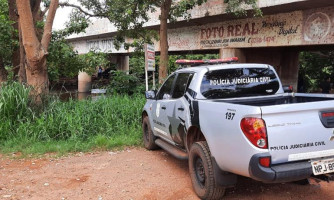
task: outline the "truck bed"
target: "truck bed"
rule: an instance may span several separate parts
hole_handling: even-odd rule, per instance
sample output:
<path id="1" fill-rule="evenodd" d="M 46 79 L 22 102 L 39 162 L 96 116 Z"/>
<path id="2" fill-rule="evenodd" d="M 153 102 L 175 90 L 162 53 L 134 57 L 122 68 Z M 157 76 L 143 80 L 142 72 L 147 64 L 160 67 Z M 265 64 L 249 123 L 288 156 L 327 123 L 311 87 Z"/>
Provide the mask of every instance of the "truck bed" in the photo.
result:
<path id="1" fill-rule="evenodd" d="M 216 130 L 225 130 L 221 137 L 216 136 L 210 136 L 216 139 L 211 142 L 219 146 L 219 141 L 228 141 L 232 144 L 239 144 L 245 146 L 247 144 L 241 144 L 242 137 L 237 138 L 239 134 L 229 134 L 240 131 L 240 122 L 242 118 L 249 117 L 262 118 L 266 125 L 268 144 L 268 148 L 272 164 L 278 164 L 297 161 L 318 158 L 320 154 L 325 157 L 334 156 L 334 143 L 330 139 L 334 133 L 334 116 L 332 116 L 334 112 L 334 95 L 319 94 L 286 93 L 270 96 L 248 97 L 242 98 L 210 100 L 199 101 L 200 121 L 203 122 L 201 128 L 206 132 L 213 132 Z M 231 120 L 224 116 L 225 111 L 227 113 L 231 112 L 235 113 L 235 118 Z M 229 146 L 228 152 L 238 151 L 237 147 Z M 224 157 L 220 157 L 225 163 L 229 160 L 228 156 Z M 213 153 L 219 152 L 222 148 L 212 149 Z M 222 119 L 217 123 L 213 123 L 216 119 Z M 234 170 L 229 168 L 228 170 Z"/>
<path id="2" fill-rule="evenodd" d="M 223 102 L 236 104 L 254 106 L 270 106 L 277 105 L 290 104 L 294 104 L 310 102 L 316 102 L 323 101 L 334 100 L 334 94 L 332 97 L 328 97 L 332 95 L 316 94 L 304 94 L 300 93 L 299 95 L 298 93 L 294 95 L 290 94 L 285 94 L 281 96 L 272 96 L 257 98 L 240 99 L 226 100 L 213 100 L 216 102 Z"/>

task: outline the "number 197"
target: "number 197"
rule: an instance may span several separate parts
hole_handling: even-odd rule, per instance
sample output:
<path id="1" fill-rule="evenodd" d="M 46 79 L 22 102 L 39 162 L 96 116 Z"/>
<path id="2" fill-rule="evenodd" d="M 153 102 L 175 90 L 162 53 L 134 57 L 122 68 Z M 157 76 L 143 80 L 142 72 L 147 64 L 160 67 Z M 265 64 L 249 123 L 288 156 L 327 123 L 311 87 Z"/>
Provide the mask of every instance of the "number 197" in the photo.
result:
<path id="1" fill-rule="evenodd" d="M 233 119 L 235 115 L 235 113 L 232 113 L 228 112 L 224 115 L 226 115 L 226 119 L 229 120 L 233 120 Z"/>

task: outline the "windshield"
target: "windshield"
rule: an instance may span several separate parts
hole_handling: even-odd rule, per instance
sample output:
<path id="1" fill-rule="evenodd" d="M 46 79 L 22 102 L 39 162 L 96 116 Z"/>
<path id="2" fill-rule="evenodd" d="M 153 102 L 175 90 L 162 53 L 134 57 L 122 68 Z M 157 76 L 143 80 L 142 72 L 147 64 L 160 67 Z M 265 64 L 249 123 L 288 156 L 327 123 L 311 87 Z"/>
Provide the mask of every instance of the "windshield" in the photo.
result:
<path id="1" fill-rule="evenodd" d="M 211 71 L 207 72 L 204 76 L 202 81 L 200 90 L 203 96 L 209 99 L 242 97 L 253 96 L 269 95 L 274 94 L 278 91 L 279 87 L 279 82 L 273 70 L 269 68 L 238 68 L 234 69 L 223 69 Z"/>

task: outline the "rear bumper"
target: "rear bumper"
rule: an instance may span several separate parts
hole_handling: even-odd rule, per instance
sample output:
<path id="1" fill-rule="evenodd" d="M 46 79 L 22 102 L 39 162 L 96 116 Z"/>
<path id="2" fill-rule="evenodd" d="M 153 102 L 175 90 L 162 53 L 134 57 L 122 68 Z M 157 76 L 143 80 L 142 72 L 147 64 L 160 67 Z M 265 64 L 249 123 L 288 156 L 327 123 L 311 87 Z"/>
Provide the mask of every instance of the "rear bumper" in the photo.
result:
<path id="1" fill-rule="evenodd" d="M 271 155 L 268 153 L 260 153 L 262 154 L 257 154 L 252 157 L 250 161 L 249 170 L 250 177 L 256 180 L 264 182 L 271 183 L 288 182 L 300 180 L 307 178 L 309 178 L 312 174 L 312 170 L 311 163 L 307 161 L 303 161 L 283 164 L 273 165 L 269 168 L 263 167 L 259 164 L 259 158 L 262 157 L 267 157 Z"/>

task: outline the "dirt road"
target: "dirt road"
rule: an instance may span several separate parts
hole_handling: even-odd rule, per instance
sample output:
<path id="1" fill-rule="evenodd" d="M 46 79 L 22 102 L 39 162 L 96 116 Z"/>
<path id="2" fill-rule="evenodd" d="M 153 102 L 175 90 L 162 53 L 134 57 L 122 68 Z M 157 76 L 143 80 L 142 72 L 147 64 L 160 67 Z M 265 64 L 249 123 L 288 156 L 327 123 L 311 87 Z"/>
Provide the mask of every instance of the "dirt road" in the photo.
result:
<path id="1" fill-rule="evenodd" d="M 99 200 L 118 199 L 122 199 L 126 200 L 133 199 L 165 199 L 169 200 L 182 199 L 198 199 L 193 191 L 188 173 L 188 169 L 187 162 L 177 160 L 161 150 L 155 151 L 147 151 L 141 148 L 133 148 L 119 152 L 99 152 L 87 154 L 78 154 L 60 158 L 24 159 L 11 159 L 0 155 L 0 199 L 32 199 L 36 200 L 89 199 Z M 313 184 L 304 186 L 291 183 L 287 184 L 264 184 L 245 178 L 239 178 L 237 187 L 228 189 L 226 195 L 226 199 L 300 199 L 319 199 L 323 200 L 334 199 L 334 183 L 326 184 L 328 183 Z"/>

